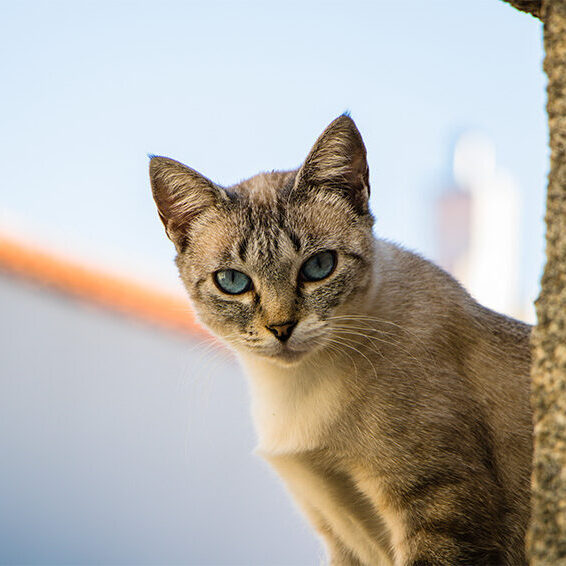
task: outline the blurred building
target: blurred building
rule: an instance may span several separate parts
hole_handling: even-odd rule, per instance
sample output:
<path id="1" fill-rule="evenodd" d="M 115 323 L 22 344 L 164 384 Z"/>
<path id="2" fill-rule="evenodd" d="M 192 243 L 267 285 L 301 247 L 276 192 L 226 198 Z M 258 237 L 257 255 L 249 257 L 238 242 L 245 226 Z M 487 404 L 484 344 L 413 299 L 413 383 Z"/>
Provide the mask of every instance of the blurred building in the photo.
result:
<path id="1" fill-rule="evenodd" d="M 479 133 L 466 133 L 457 140 L 454 150 L 452 168 L 453 184 L 441 194 L 436 203 L 437 262 L 455 276 L 478 301 L 488 307 L 500 312 L 521 318 L 525 317 L 526 313 L 521 301 L 519 261 L 521 199 L 518 187 L 509 173 L 497 165 L 493 142 Z"/>
<path id="2" fill-rule="evenodd" d="M 255 441 L 250 420 L 246 385 L 234 358 L 197 328 L 185 299 L 168 294 L 0 237 L 0 301 L 2 317 L 0 347 L 0 564 L 243 565 L 310 565 L 320 563 L 323 553 L 309 527 L 294 508 L 275 475 L 252 453 Z"/>

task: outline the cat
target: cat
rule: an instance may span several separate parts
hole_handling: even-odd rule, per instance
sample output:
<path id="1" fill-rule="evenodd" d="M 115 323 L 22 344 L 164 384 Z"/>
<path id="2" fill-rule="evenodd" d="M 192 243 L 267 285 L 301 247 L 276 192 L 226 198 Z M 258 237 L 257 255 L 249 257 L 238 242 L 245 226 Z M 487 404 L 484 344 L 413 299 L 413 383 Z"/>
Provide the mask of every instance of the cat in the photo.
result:
<path id="1" fill-rule="evenodd" d="M 350 116 L 341 115 L 325 129 L 298 170 L 260 174 L 226 189 L 182 164 L 166 157 L 153 157 L 149 165 L 152 190 L 162 222 L 178 253 L 176 262 L 194 308 L 202 323 L 236 350 L 249 379 L 260 454 L 277 470 L 300 507 L 324 540 L 332 566 L 414 565 L 526 565 L 524 539 L 529 516 L 532 428 L 529 402 L 530 326 L 479 306 L 451 275 L 417 255 L 373 236 L 373 217 L 369 209 L 369 175 L 364 141 Z"/>

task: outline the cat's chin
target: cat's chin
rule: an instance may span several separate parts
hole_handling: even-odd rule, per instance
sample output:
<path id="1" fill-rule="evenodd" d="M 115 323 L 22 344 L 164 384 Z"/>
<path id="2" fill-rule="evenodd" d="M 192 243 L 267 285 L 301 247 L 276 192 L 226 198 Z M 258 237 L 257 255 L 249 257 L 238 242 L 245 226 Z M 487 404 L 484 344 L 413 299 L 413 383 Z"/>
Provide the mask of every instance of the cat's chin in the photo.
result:
<path id="1" fill-rule="evenodd" d="M 266 356 L 275 363 L 284 366 L 290 366 L 295 365 L 304 359 L 308 356 L 309 352 L 305 351 L 283 350 L 275 354 L 270 355 Z"/>
<path id="2" fill-rule="evenodd" d="M 277 341 L 272 340 L 267 343 L 257 345 L 254 340 L 249 344 L 241 340 L 236 340 L 232 341 L 226 340 L 233 350 L 245 358 L 256 358 L 277 365 L 289 367 L 302 363 L 322 348 L 321 342 L 317 339 L 315 340 L 300 340 L 282 343 Z"/>
<path id="3" fill-rule="evenodd" d="M 309 350 L 296 350 L 284 346 L 275 350 L 271 350 L 259 351 L 254 349 L 253 351 L 247 350 L 246 354 L 250 354 L 254 356 L 278 365 L 287 367 L 295 365 L 305 360 L 312 352 Z"/>

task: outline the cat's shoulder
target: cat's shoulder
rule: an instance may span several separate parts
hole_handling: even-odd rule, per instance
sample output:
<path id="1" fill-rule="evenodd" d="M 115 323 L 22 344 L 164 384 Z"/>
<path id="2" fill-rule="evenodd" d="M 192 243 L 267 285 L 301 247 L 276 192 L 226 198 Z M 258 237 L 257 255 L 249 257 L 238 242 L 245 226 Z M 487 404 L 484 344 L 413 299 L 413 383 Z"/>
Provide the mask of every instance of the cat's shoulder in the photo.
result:
<path id="1" fill-rule="evenodd" d="M 430 298 L 466 301 L 471 298 L 469 294 L 457 280 L 438 265 L 414 251 L 407 249 L 396 243 L 383 239 L 376 239 L 375 254 L 376 271 L 381 285 L 398 289 L 399 293 L 411 292 L 411 296 L 422 298 L 426 296 Z"/>
<path id="2" fill-rule="evenodd" d="M 436 315 L 444 317 L 452 316 L 462 323 L 467 323 L 486 330 L 495 335 L 509 337 L 521 342 L 528 341 L 532 327 L 526 323 L 496 312 L 478 303 L 457 279 L 433 262 L 416 253 L 390 241 L 379 239 L 376 242 L 376 267 L 381 288 L 381 296 L 395 301 L 396 306 L 403 311 L 412 312 L 414 316 L 421 312 L 430 319 Z"/>

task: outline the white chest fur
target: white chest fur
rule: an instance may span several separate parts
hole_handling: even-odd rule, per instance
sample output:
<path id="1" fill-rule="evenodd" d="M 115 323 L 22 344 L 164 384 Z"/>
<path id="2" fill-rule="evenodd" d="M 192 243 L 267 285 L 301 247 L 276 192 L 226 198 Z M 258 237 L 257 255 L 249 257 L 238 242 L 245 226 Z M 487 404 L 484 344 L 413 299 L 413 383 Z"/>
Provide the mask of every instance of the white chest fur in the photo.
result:
<path id="1" fill-rule="evenodd" d="M 258 437 L 258 449 L 264 454 L 281 454 L 305 451 L 317 448 L 324 434 L 340 415 L 346 396 L 344 374 L 349 368 L 328 360 L 310 360 L 306 363 L 290 367 L 281 367 L 253 358 L 242 358 L 250 382 L 252 397 L 252 413 Z"/>

